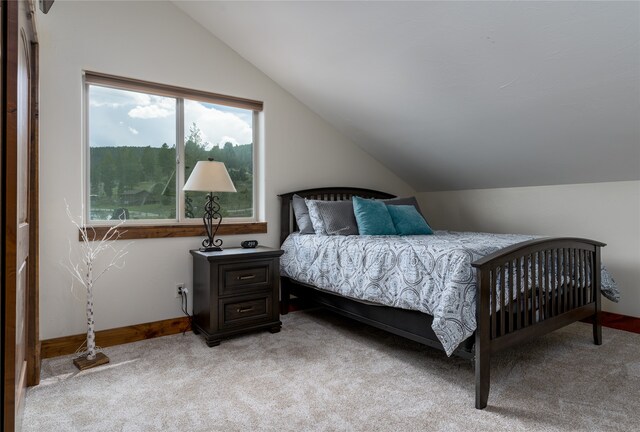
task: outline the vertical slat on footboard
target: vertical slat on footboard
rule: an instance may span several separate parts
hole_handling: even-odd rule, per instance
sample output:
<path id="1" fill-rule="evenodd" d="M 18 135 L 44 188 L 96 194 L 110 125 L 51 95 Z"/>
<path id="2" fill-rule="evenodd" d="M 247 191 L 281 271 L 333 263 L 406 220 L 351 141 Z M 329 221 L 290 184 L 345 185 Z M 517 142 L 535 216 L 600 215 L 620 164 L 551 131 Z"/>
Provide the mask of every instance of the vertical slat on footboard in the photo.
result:
<path id="1" fill-rule="evenodd" d="M 587 304 L 591 301 L 589 300 L 591 288 L 591 278 L 589 273 L 590 265 L 590 251 L 584 251 L 585 256 L 584 260 L 585 266 L 583 270 L 584 280 L 584 287 L 583 294 L 584 304 Z"/>
<path id="2" fill-rule="evenodd" d="M 575 250 L 576 260 L 573 277 L 574 279 L 576 294 L 576 307 L 582 306 L 581 293 L 581 282 L 580 278 L 581 260 L 581 250 Z"/>
<path id="3" fill-rule="evenodd" d="M 569 260 L 569 266 L 567 272 L 568 287 L 569 293 L 569 310 L 575 308 L 574 298 L 575 299 L 574 293 L 574 289 L 575 285 L 571 279 L 571 275 L 574 271 L 574 265 L 575 267 L 574 258 L 574 251 L 570 249 L 568 250 Z"/>
<path id="4" fill-rule="evenodd" d="M 554 316 L 558 313 L 556 311 L 557 299 L 557 295 L 556 272 L 555 267 L 557 259 L 556 249 L 550 249 L 549 268 L 549 284 L 551 299 L 550 312 L 550 316 Z"/>
<path id="5" fill-rule="evenodd" d="M 505 334 L 505 280 L 506 266 L 504 265 L 500 267 L 500 297 L 499 312 L 500 330 L 499 335 L 502 336 Z"/>
<path id="6" fill-rule="evenodd" d="M 542 255 L 542 261 L 540 265 L 542 273 L 542 298 L 543 302 L 540 308 L 542 312 L 541 320 L 547 319 L 549 316 L 549 287 L 548 283 L 549 279 L 549 269 L 547 261 L 548 256 L 546 251 L 540 251 L 540 255 Z"/>
<path id="7" fill-rule="evenodd" d="M 573 275 L 575 294 L 575 301 L 576 307 L 582 306 L 581 295 L 581 283 L 580 279 L 581 257 L 581 251 L 577 250 L 575 253 L 575 262 Z"/>
<path id="8" fill-rule="evenodd" d="M 584 250 L 583 253 L 583 263 L 584 265 L 582 270 L 583 286 L 582 299 L 583 297 L 583 304 L 585 305 L 589 303 L 589 292 L 591 288 L 590 275 L 587 273 L 590 268 L 589 257 L 589 251 Z"/>
<path id="9" fill-rule="evenodd" d="M 567 249 L 562 248 L 563 255 L 562 278 L 563 282 L 562 286 L 563 294 L 563 313 L 569 311 L 569 305 L 568 280 L 567 276 L 569 265 L 569 255 Z"/>
<path id="10" fill-rule="evenodd" d="M 557 315 L 558 293 L 556 275 L 557 251 L 558 250 L 552 249 L 549 252 L 549 273 L 548 280 L 550 296 L 550 311 L 549 316 L 553 317 Z"/>
<path id="11" fill-rule="evenodd" d="M 589 276 L 593 281 L 593 271 L 594 271 L 593 267 L 594 259 L 593 252 L 589 251 L 589 256 L 588 261 L 591 265 L 591 267 L 589 270 Z M 590 304 L 594 299 L 594 295 L 593 290 L 589 290 L 589 297 L 588 299 Z"/>
<path id="12" fill-rule="evenodd" d="M 581 295 L 581 289 L 580 287 L 581 283 L 580 279 L 581 257 L 581 251 L 576 249 L 575 254 L 576 257 L 575 260 L 574 274 L 573 274 L 575 290 L 576 300 L 576 307 L 582 306 Z"/>
<path id="13" fill-rule="evenodd" d="M 544 270 L 545 274 L 545 284 L 546 298 L 545 317 L 550 319 L 553 315 L 553 311 L 552 307 L 553 303 L 553 292 L 552 288 L 551 267 L 553 253 L 552 249 L 545 252 Z"/>
<path id="14" fill-rule="evenodd" d="M 516 288 L 516 299 L 517 309 L 516 330 L 520 328 L 523 324 L 524 315 L 526 314 L 526 301 L 521 301 L 522 282 L 521 277 L 521 266 L 526 264 L 526 260 L 518 258 L 517 257 L 516 261 L 516 278 L 515 282 Z"/>
<path id="15" fill-rule="evenodd" d="M 584 266 L 582 271 L 583 279 L 583 304 L 589 304 L 589 292 L 591 288 L 591 280 L 590 275 L 588 272 L 590 268 L 589 251 L 584 251 L 583 260 Z"/>
<path id="16" fill-rule="evenodd" d="M 492 339 L 495 339 L 497 335 L 497 318 L 496 308 L 497 304 L 496 300 L 497 290 L 497 277 L 496 273 L 497 269 L 493 269 L 493 270 L 486 272 L 488 277 L 490 278 L 490 287 L 491 287 L 489 295 L 492 314 L 491 321 L 491 329 L 490 334 Z"/>
<path id="17" fill-rule="evenodd" d="M 543 271 L 542 266 L 542 257 L 543 251 L 536 252 L 537 274 L 537 284 L 538 302 L 535 308 L 537 312 L 537 317 L 536 322 L 542 321 L 543 317 L 542 309 L 543 305 L 543 296 L 542 292 L 543 288 L 542 275 Z"/>
<path id="18" fill-rule="evenodd" d="M 513 280 L 514 282 L 512 261 L 505 264 L 507 272 L 508 278 L 507 284 L 508 288 L 507 292 L 508 296 L 507 300 L 508 308 L 508 331 L 509 333 L 513 332 L 514 311 L 513 290 Z"/>
<path id="19" fill-rule="evenodd" d="M 529 270 L 532 266 L 532 258 L 530 254 L 524 258 L 524 315 L 524 325 L 525 327 L 529 326 L 530 318 L 530 310 L 533 309 L 530 305 L 530 295 L 531 291 L 530 274 Z M 531 296 L 531 303 L 533 303 L 533 296 Z"/>
<path id="20" fill-rule="evenodd" d="M 561 278 L 561 271 L 562 249 L 556 249 L 556 255 L 554 275 L 554 281 L 556 292 L 556 309 L 555 314 L 558 315 L 562 312 L 562 301 Z"/>

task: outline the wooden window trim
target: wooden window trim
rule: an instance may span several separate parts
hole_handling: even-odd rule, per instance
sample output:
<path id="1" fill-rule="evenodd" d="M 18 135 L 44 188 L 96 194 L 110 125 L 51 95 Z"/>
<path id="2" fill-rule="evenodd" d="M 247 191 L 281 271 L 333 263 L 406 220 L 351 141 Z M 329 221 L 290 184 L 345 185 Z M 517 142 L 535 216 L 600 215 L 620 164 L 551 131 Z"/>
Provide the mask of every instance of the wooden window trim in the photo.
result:
<path id="1" fill-rule="evenodd" d="M 122 236 L 119 238 L 123 240 L 136 239 L 168 238 L 187 237 L 206 237 L 206 233 L 203 225 L 176 224 L 168 225 L 127 225 L 121 226 Z M 267 233 L 267 222 L 242 222 L 240 223 L 224 223 L 220 225 L 216 235 L 263 234 Z M 87 226 L 90 235 L 94 230 L 96 239 L 102 238 L 110 226 L 98 225 L 100 226 Z M 82 240 L 81 233 L 79 230 L 78 239 Z"/>
<path id="2" fill-rule="evenodd" d="M 263 111 L 263 102 L 255 100 L 236 97 L 175 86 L 151 82 L 137 79 L 127 78 L 96 72 L 88 71 L 84 71 L 84 75 L 85 83 L 111 87 L 138 92 L 153 93 L 157 95 L 175 98 L 178 97 L 211 103 L 246 109 L 254 111 Z"/>

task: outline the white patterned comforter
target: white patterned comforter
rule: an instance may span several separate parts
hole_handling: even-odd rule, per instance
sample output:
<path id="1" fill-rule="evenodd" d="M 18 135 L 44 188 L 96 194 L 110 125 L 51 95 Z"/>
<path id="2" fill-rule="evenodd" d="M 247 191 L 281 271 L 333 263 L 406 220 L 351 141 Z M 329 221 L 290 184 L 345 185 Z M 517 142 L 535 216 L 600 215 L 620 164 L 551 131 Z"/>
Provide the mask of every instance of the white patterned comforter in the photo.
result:
<path id="1" fill-rule="evenodd" d="M 291 234 L 281 246 L 285 252 L 281 259 L 281 274 L 301 282 L 348 297 L 394 307 L 424 312 L 434 316 L 432 328 L 445 349 L 447 355 L 451 355 L 461 342 L 473 334 L 476 328 L 475 306 L 476 296 L 476 274 L 471 262 L 505 247 L 535 238 L 526 235 L 436 231 L 434 235 L 420 236 L 328 236 Z M 602 274 L 602 293 L 611 300 L 618 301 L 619 295 L 614 281 L 603 267 Z"/>

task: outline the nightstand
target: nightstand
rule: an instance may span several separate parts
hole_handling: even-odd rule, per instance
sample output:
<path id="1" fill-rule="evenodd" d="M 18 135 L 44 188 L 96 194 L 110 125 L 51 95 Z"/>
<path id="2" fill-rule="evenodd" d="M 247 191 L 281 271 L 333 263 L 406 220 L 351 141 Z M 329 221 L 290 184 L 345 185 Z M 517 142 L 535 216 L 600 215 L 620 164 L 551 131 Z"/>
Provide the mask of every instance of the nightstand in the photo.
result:
<path id="1" fill-rule="evenodd" d="M 221 339 L 252 331 L 265 329 L 273 333 L 279 332 L 281 328 L 279 313 L 279 286 L 280 282 L 279 257 L 283 254 L 282 250 L 263 247 L 252 249 L 229 248 L 219 252 L 202 252 L 198 250 L 192 250 L 193 262 L 193 317 L 192 328 L 195 334 L 202 333 L 209 347 L 220 345 Z"/>

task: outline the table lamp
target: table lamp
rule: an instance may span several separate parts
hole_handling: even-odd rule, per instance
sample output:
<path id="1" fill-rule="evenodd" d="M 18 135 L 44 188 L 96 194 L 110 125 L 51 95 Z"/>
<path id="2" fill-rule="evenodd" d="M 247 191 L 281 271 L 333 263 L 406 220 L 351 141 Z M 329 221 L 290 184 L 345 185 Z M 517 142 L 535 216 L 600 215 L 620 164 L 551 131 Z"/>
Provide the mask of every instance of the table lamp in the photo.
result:
<path id="1" fill-rule="evenodd" d="M 200 250 L 205 252 L 222 251 L 222 246 L 223 240 L 214 238 L 222 219 L 220 212 L 219 197 L 214 195 L 213 192 L 237 192 L 234 185 L 223 162 L 215 161 L 211 158 L 207 161 L 198 161 L 196 165 L 183 188 L 184 191 L 195 191 L 208 192 L 203 221 L 207 236 L 202 242 L 202 247 Z"/>

